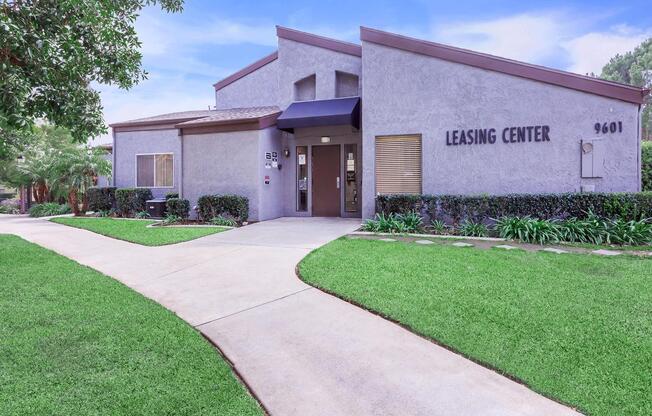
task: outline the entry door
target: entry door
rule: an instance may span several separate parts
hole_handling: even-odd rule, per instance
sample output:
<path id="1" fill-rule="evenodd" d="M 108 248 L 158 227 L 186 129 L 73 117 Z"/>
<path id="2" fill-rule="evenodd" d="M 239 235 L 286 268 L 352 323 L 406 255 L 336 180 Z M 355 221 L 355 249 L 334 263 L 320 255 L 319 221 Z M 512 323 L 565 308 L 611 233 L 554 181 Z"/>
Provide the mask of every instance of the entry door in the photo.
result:
<path id="1" fill-rule="evenodd" d="M 320 145 L 318 146 L 312 146 L 312 215 L 316 216 L 333 217 L 340 216 L 340 145 Z"/>

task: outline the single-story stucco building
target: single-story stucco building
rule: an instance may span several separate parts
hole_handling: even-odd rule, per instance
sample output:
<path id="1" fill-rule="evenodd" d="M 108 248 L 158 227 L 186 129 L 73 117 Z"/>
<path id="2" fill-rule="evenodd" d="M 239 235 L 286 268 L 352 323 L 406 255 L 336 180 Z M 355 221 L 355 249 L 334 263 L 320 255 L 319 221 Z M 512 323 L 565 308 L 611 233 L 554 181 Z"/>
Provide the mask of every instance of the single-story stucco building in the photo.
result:
<path id="1" fill-rule="evenodd" d="M 195 205 L 201 195 L 231 193 L 249 197 L 251 220 L 264 220 L 282 216 L 373 216 L 375 196 L 382 193 L 485 194 L 567 192 L 631 192 L 640 190 L 640 109 L 647 90 L 362 27 L 360 46 L 278 26 L 278 50 L 215 84 L 215 109 L 172 113 L 113 124 L 113 180 L 116 187 L 150 187 L 156 197 L 175 191 Z"/>

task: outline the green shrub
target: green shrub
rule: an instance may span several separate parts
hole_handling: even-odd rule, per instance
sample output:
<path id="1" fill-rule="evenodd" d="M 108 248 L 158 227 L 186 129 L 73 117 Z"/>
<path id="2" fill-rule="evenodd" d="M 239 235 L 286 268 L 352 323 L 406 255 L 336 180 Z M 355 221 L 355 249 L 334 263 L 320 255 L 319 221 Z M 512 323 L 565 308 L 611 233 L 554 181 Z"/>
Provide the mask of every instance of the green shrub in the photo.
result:
<path id="1" fill-rule="evenodd" d="M 477 237 L 484 237 L 488 236 L 489 230 L 485 224 L 473 222 L 474 221 L 465 220 L 462 224 L 459 229 L 459 233 L 464 236 Z"/>
<path id="2" fill-rule="evenodd" d="M 609 243 L 624 245 L 633 245 L 652 244 L 652 223 L 648 220 L 633 220 L 627 221 L 620 219 L 615 219 L 613 220 L 609 220 L 608 225 L 607 238 Z"/>
<path id="3" fill-rule="evenodd" d="M 559 241 L 560 231 L 556 220 L 539 219 L 527 216 L 523 217 L 504 217 L 499 219 L 496 223 L 496 229 L 500 237 L 508 239 L 512 239 L 530 243 L 544 244 Z"/>
<path id="4" fill-rule="evenodd" d="M 404 214 L 396 214 L 395 218 L 398 222 L 402 224 L 403 232 L 414 233 L 420 232 L 422 229 L 422 219 L 421 215 L 416 212 L 412 211 Z"/>
<path id="5" fill-rule="evenodd" d="M 475 196 L 451 195 L 381 195 L 376 198 L 376 212 L 385 214 L 417 212 L 430 220 L 441 220 L 447 223 L 460 224 L 465 220 L 481 223 L 492 223 L 494 218 L 509 217 L 523 217 L 527 216 L 545 219 L 586 218 L 590 211 L 603 218 L 622 219 L 626 221 L 652 217 L 652 192 L 640 193 L 571 193 L 549 194 L 515 194 L 492 196 L 485 195 Z"/>
<path id="6" fill-rule="evenodd" d="M 374 219 L 368 219 L 363 223 L 362 228 L 365 231 L 392 233 L 412 233 L 420 231 L 422 227 L 422 220 L 419 214 L 415 213 L 398 214 L 394 213 L 386 215 L 382 213 L 375 215 Z"/>
<path id="7" fill-rule="evenodd" d="M 642 142 L 641 167 L 642 171 L 642 191 L 652 192 L 652 141 Z"/>
<path id="8" fill-rule="evenodd" d="M 116 187 L 92 187 L 86 191 L 86 195 L 88 199 L 88 206 L 91 211 L 99 212 L 102 211 L 108 211 L 114 208 L 116 201 L 115 197 Z"/>
<path id="9" fill-rule="evenodd" d="M 170 192 L 166 194 L 165 199 L 168 200 L 174 198 L 179 198 L 179 193 L 177 192 Z"/>
<path id="10" fill-rule="evenodd" d="M 163 220 L 163 224 L 168 225 L 170 225 L 178 223 L 182 221 L 184 219 L 179 216 L 171 214 L 168 214 Z"/>
<path id="11" fill-rule="evenodd" d="M 435 219 L 431 221 L 431 227 L 434 233 L 437 234 L 447 234 L 448 232 L 448 228 L 444 221 Z"/>
<path id="12" fill-rule="evenodd" d="M 226 195 L 207 195 L 203 196 L 198 199 L 198 215 L 201 220 L 207 222 L 216 217 L 221 216 L 227 216 L 233 218 L 236 222 L 241 223 L 247 221 L 249 212 L 249 203 L 248 198 L 241 196 L 228 194 Z"/>
<path id="13" fill-rule="evenodd" d="M 179 217 L 183 219 L 187 219 L 189 217 L 190 203 L 187 199 L 172 198 L 168 198 L 166 202 L 166 211 L 168 215 L 174 215 Z"/>
<path id="14" fill-rule="evenodd" d="M 139 211 L 133 216 L 137 219 L 147 219 L 151 217 L 151 216 L 148 211 Z"/>
<path id="15" fill-rule="evenodd" d="M 16 199 L 7 199 L 0 201 L 0 213 L 5 214 L 19 214 L 20 212 L 20 201 Z"/>
<path id="16" fill-rule="evenodd" d="M 67 204 L 49 203 L 45 203 L 41 204 L 37 204 L 30 207 L 29 212 L 29 217 L 42 217 L 47 216 L 62 215 L 71 213 L 71 209 Z"/>
<path id="17" fill-rule="evenodd" d="M 115 190 L 116 206 L 118 214 L 122 216 L 131 216 L 140 211 L 146 211 L 146 201 L 152 199 L 152 193 L 150 189 L 146 188 L 124 188 Z"/>
<path id="18" fill-rule="evenodd" d="M 217 217 L 212 218 L 209 222 L 214 225 L 221 226 L 236 227 L 237 223 L 234 219 L 221 216 L 217 216 Z"/>

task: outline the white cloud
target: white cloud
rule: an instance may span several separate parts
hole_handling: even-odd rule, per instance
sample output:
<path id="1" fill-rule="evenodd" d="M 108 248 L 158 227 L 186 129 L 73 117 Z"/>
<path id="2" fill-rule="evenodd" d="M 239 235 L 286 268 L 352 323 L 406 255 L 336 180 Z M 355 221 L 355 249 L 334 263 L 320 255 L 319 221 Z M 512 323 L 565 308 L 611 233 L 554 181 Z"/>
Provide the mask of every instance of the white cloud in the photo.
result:
<path id="1" fill-rule="evenodd" d="M 589 28 L 607 16 L 588 16 L 579 20 L 573 12 L 565 11 L 548 12 L 521 14 L 482 21 L 458 22 L 434 26 L 429 37 L 443 43 L 531 63 L 548 65 L 552 62 L 561 69 L 582 74 L 591 73 L 599 74 L 602 68 L 613 55 L 631 50 L 646 38 L 652 36 L 652 29 L 645 30 L 623 25 L 610 27 L 603 31 L 589 31 Z"/>
<path id="2" fill-rule="evenodd" d="M 492 54 L 508 58 L 530 62 L 542 62 L 555 55 L 562 40 L 568 37 L 570 29 L 568 22 L 561 18 L 558 13 L 543 13 L 539 14 L 522 14 L 490 20 L 452 23 L 439 26 L 433 31 L 434 38 L 441 42 L 464 48 Z"/>
<path id="3" fill-rule="evenodd" d="M 572 63 L 568 69 L 573 72 L 584 74 L 594 72 L 592 73 L 600 74 L 602 68 L 609 60 L 613 56 L 632 50 L 644 40 L 652 35 L 652 31 L 645 32 L 637 29 L 626 26 L 617 26 L 605 32 L 591 32 L 562 43 L 562 45 L 569 55 Z"/>

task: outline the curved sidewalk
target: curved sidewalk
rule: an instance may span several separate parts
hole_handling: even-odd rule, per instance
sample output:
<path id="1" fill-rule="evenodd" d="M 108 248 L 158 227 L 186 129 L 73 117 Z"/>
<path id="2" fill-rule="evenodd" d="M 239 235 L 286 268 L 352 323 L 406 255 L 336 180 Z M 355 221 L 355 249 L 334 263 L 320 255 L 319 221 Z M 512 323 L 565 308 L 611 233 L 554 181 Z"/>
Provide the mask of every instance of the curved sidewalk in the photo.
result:
<path id="1" fill-rule="evenodd" d="M 360 220 L 313 218 L 280 218 L 170 246 L 145 247 L 101 236 L 87 231 L 36 219 L 0 215 L 0 233 L 13 233 L 96 269 L 117 279 L 175 312 L 217 344 L 234 365 L 272 415 L 571 415 L 577 412 L 535 393 L 521 385 L 430 342 L 394 324 L 305 284 L 295 276 L 295 265 L 311 250 L 357 228 Z"/>

